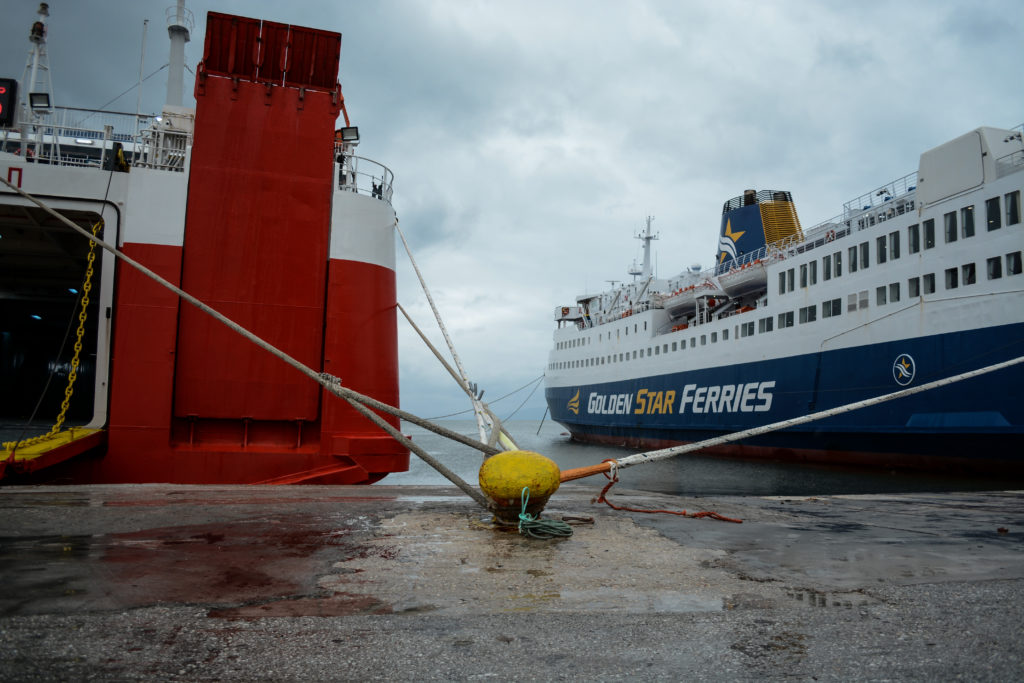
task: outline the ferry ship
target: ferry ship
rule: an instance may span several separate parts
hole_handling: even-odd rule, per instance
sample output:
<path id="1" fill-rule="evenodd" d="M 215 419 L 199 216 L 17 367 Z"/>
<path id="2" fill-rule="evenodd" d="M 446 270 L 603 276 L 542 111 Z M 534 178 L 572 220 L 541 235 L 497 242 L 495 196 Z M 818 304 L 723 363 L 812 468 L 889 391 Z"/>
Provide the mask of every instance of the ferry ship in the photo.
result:
<path id="1" fill-rule="evenodd" d="M 0 417 L 6 426 L 0 476 L 6 482 L 243 484 L 254 483 L 359 484 L 408 468 L 408 451 L 339 398 L 101 249 L 16 192 L 21 189 L 313 369 L 341 378 L 345 386 L 391 405 L 398 405 L 393 174 L 386 166 L 355 154 L 359 129 L 351 125 L 338 80 L 340 33 L 211 12 L 207 17 L 203 56 L 195 73 L 195 109 L 182 106 L 184 47 L 195 24 L 182 0 L 166 14 L 171 43 L 167 103 L 158 117 L 55 107 L 46 54 L 49 8 L 43 3 L 29 33 L 29 59 L 22 79 L 0 79 L 0 174 L 12 187 L 0 186 Z M 57 415 L 51 437 L 35 438 Z"/>
<path id="2" fill-rule="evenodd" d="M 841 215 L 803 230 L 790 191 L 748 190 L 724 203 L 714 265 L 706 269 L 697 264 L 666 280 L 651 272 L 651 219 L 637 236 L 643 243 L 643 264 L 630 269 L 633 281 L 556 308 L 554 342 L 546 369 L 546 398 L 552 418 L 566 427 L 574 440 L 647 448 L 695 442 L 844 405 L 1024 356 L 1024 225 L 1021 221 L 1021 196 L 1024 185 L 1024 129 L 981 127 L 921 154 L 917 170 L 844 203 Z M 725 456 L 891 467 L 1024 469 L 1024 366 L 1017 365 L 951 385 L 707 450 Z"/>

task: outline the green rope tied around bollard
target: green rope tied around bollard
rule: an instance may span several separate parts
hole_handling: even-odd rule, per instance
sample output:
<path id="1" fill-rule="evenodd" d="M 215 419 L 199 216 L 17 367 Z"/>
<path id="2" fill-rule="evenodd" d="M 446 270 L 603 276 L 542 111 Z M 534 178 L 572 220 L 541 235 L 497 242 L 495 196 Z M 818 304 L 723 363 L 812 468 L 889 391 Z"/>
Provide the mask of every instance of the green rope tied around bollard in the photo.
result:
<path id="1" fill-rule="evenodd" d="M 552 520 L 541 520 L 538 514 L 536 517 L 526 512 L 529 495 L 529 487 L 524 487 L 521 493 L 522 505 L 518 527 L 519 533 L 537 539 L 547 539 L 557 537 L 570 537 L 573 532 L 571 526 L 564 521 Z"/>

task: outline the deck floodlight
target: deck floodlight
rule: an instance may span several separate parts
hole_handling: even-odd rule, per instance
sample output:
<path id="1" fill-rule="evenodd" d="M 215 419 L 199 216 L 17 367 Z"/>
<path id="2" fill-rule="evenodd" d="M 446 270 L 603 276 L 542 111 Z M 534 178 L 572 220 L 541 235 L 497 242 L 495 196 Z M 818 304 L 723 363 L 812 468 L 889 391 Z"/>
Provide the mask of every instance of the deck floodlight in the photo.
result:
<path id="1" fill-rule="evenodd" d="M 29 100 L 30 106 L 33 110 L 38 109 L 50 109 L 51 105 L 49 93 L 29 92 Z"/>
<path id="2" fill-rule="evenodd" d="M 342 141 L 356 144 L 359 140 L 359 134 L 358 127 L 345 127 L 341 129 Z"/>

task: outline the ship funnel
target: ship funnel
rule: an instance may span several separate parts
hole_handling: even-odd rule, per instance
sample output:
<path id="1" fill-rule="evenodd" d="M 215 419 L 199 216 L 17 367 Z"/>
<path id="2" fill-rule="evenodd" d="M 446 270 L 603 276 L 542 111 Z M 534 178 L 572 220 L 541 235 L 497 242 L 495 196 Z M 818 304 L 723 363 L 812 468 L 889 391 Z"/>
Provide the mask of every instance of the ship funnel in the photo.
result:
<path id="1" fill-rule="evenodd" d="M 718 269 L 727 270 L 737 263 L 741 265 L 758 256 L 765 246 L 794 235 L 802 235 L 798 217 L 789 192 L 784 191 L 747 189 L 741 196 L 728 200 L 723 207 L 719 242 L 715 262 Z"/>
<path id="2" fill-rule="evenodd" d="M 194 19 L 192 13 L 185 8 L 185 0 L 178 0 L 176 6 L 168 8 L 166 12 L 170 42 L 166 104 L 181 107 L 183 103 L 184 63 L 184 53 L 185 43 L 189 42 L 191 31 L 194 27 Z"/>

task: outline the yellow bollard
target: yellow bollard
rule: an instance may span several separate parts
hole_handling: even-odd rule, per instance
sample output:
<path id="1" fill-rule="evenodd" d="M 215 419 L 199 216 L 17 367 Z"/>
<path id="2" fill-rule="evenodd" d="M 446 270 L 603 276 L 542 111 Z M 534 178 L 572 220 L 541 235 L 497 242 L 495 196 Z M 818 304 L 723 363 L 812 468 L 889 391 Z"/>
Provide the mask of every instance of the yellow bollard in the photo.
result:
<path id="1" fill-rule="evenodd" d="M 526 513 L 538 516 L 549 498 L 560 486 L 560 472 L 556 463 L 544 456 L 534 452 L 517 450 L 503 452 L 486 459 L 479 472 L 479 487 L 494 503 L 495 522 L 504 525 L 517 525 L 522 507 L 522 493 L 524 486 L 530 490 Z"/>

